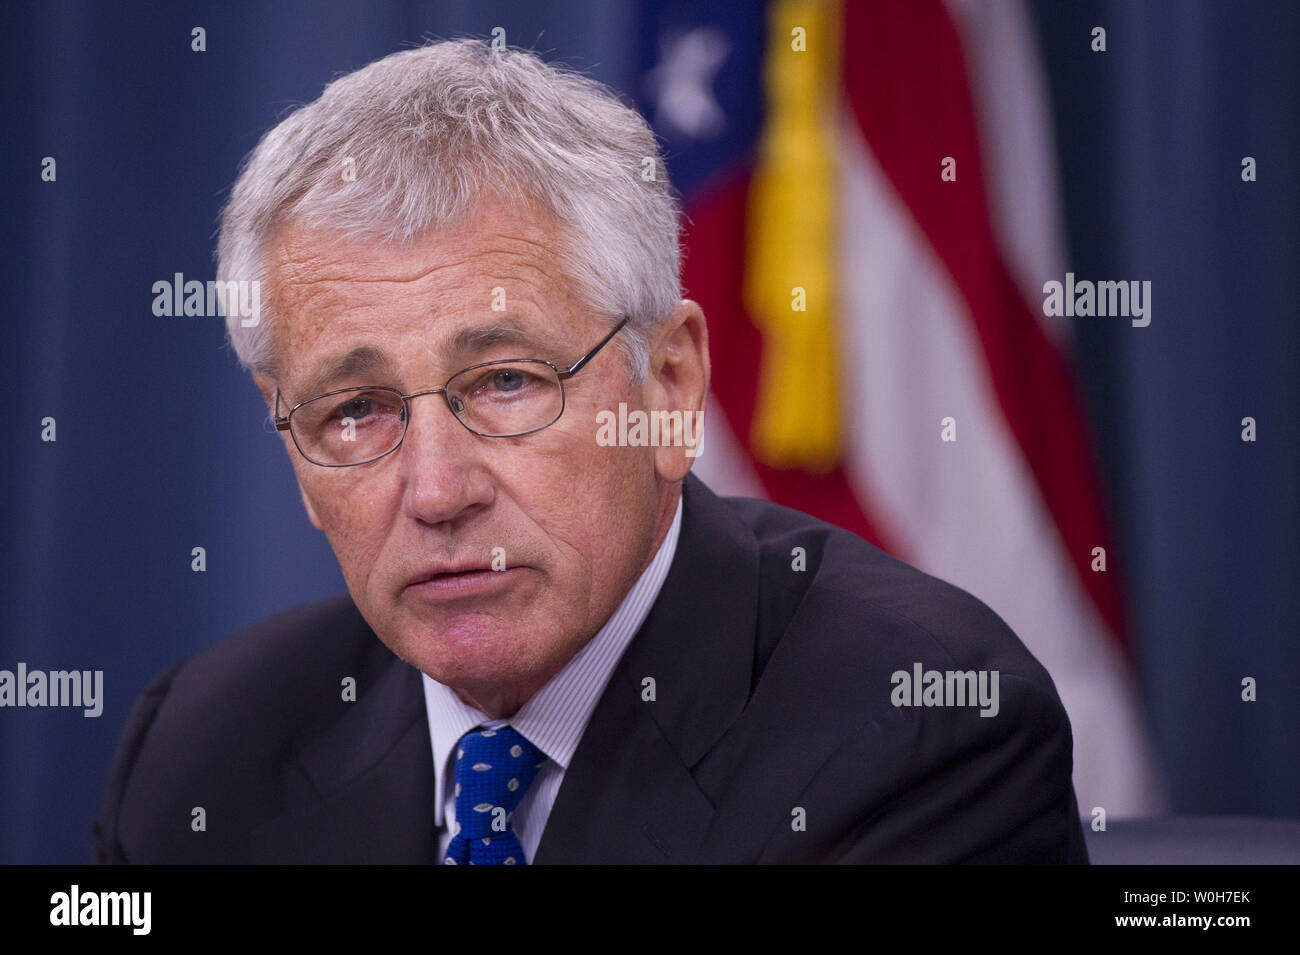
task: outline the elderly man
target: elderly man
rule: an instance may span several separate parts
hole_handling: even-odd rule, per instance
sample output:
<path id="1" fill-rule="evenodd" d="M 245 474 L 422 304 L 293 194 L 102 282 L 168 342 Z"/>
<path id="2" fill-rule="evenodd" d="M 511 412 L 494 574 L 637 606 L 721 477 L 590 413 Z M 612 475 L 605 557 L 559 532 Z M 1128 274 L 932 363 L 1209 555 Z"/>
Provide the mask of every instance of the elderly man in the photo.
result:
<path id="1" fill-rule="evenodd" d="M 719 499 L 690 473 L 711 376 L 705 315 L 679 293 L 678 210 L 647 124 L 596 83 L 521 53 L 458 40 L 395 54 L 339 80 L 264 136 L 235 185 L 221 224 L 219 279 L 261 281 L 267 307 L 254 323 L 232 314 L 228 331 L 285 441 L 309 520 L 329 538 L 349 593 L 266 620 L 165 672 L 134 707 L 94 831 L 98 860 L 121 862 L 405 862 L 458 864 L 873 861 L 1087 861 L 1071 779 L 1071 728 L 1049 677 L 1002 621 L 974 598 L 891 558 L 856 537 L 794 511 L 757 501 Z M 667 425 L 653 440 L 609 441 L 598 426 L 616 409 Z"/>

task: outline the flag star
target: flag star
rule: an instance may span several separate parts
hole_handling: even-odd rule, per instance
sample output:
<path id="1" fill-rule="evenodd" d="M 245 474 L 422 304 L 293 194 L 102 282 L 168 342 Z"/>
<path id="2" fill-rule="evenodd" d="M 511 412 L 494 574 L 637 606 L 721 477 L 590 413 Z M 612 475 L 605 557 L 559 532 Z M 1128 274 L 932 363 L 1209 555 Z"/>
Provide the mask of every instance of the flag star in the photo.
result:
<path id="1" fill-rule="evenodd" d="M 660 62 L 647 74 L 645 81 L 650 97 L 656 103 L 654 126 L 668 129 L 694 139 L 715 139 L 721 136 L 726 126 L 725 114 L 713 93 L 713 83 L 730 51 L 730 43 L 725 33 L 713 27 L 703 26 L 666 39 L 661 43 Z"/>

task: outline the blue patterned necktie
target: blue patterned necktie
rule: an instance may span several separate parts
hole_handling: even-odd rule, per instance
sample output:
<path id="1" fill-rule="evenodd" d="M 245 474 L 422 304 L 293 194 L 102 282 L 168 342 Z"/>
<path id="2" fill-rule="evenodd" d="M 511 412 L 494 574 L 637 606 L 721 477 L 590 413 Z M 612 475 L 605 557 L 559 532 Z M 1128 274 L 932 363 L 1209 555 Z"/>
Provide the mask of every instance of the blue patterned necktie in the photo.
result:
<path id="1" fill-rule="evenodd" d="M 458 743 L 455 762 L 455 808 L 457 831 L 448 846 L 443 863 L 480 865 L 527 864 L 521 844 L 511 825 L 511 816 L 547 757 L 516 730 L 507 725 L 495 729 L 477 728 L 464 734 Z"/>

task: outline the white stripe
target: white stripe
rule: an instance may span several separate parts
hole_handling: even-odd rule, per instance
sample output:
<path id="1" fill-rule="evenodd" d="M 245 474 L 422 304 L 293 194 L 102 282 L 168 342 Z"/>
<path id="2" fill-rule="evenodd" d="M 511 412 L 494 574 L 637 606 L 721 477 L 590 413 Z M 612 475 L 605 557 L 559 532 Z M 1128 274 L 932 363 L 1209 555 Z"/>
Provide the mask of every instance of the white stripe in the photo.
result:
<path id="1" fill-rule="evenodd" d="M 966 305 L 864 143 L 853 121 L 842 116 L 840 277 L 844 350 L 856 373 L 848 382 L 845 466 L 857 494 L 903 559 L 982 598 L 1005 620 L 1051 674 L 1072 722 L 1075 740 L 1075 783 L 1082 813 L 1103 805 L 1111 817 L 1149 813 L 1159 805 L 1150 753 L 1127 665 L 1066 558 L 1060 537 L 997 402 Z M 940 419 L 956 418 L 958 441 L 940 442 Z"/>
<path id="2" fill-rule="evenodd" d="M 976 117 L 994 230 L 1003 258 L 1036 317 L 1058 346 L 1064 346 L 1071 329 L 1068 323 L 1044 315 L 1042 285 L 1049 280 L 1063 281 L 1066 259 L 1060 183 L 1049 96 L 1029 12 L 1016 0 L 948 0 L 949 10 L 960 35 Z"/>
<path id="3" fill-rule="evenodd" d="M 708 408 L 705 418 L 704 437 L 699 454 L 692 465 L 692 471 L 717 494 L 766 499 L 766 493 L 754 469 L 744 445 L 739 441 L 716 398 L 710 393 Z"/>

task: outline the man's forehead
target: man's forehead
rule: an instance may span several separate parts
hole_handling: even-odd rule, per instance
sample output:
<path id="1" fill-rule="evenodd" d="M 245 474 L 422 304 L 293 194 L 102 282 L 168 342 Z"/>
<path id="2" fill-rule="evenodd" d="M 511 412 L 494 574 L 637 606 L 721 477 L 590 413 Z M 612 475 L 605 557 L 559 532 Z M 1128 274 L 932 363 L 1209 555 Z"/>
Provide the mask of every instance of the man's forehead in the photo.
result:
<path id="1" fill-rule="evenodd" d="M 480 229 L 469 232 L 435 233 L 402 242 L 387 242 L 346 236 L 301 226 L 278 231 L 267 256 L 272 293 L 293 302 L 323 295 L 347 296 L 353 291 L 363 296 L 376 295 L 375 287 L 391 286 L 391 291 L 441 285 L 463 286 L 468 282 L 486 294 L 496 285 L 523 282 L 547 286 L 562 278 L 562 264 L 555 243 L 526 229 L 505 231 Z"/>
<path id="2" fill-rule="evenodd" d="M 428 358 L 467 356 L 500 344 L 553 348 L 569 334 L 576 298 L 572 281 L 561 269 L 555 246 L 535 241 L 533 236 L 502 235 L 483 230 L 433 236 L 410 243 L 349 242 L 318 228 L 296 225 L 279 230 L 271 259 L 269 298 L 274 317 L 271 328 L 278 377 L 301 381 L 303 388 L 335 369 L 341 374 L 395 364 L 394 354 L 409 355 L 413 336 L 421 342 L 419 349 Z"/>
<path id="3" fill-rule="evenodd" d="M 352 235 L 328 225 L 293 219 L 280 223 L 274 230 L 270 244 L 272 265 L 349 274 L 353 272 L 374 273 L 378 270 L 419 271 L 434 263 L 429 259 L 451 250 L 478 250 L 512 253 L 521 258 L 554 259 L 561 223 L 547 210 L 527 196 L 504 197 L 495 191 L 483 191 L 469 210 L 454 218 L 438 222 L 421 235 L 404 239 L 381 239 L 368 235 Z"/>

